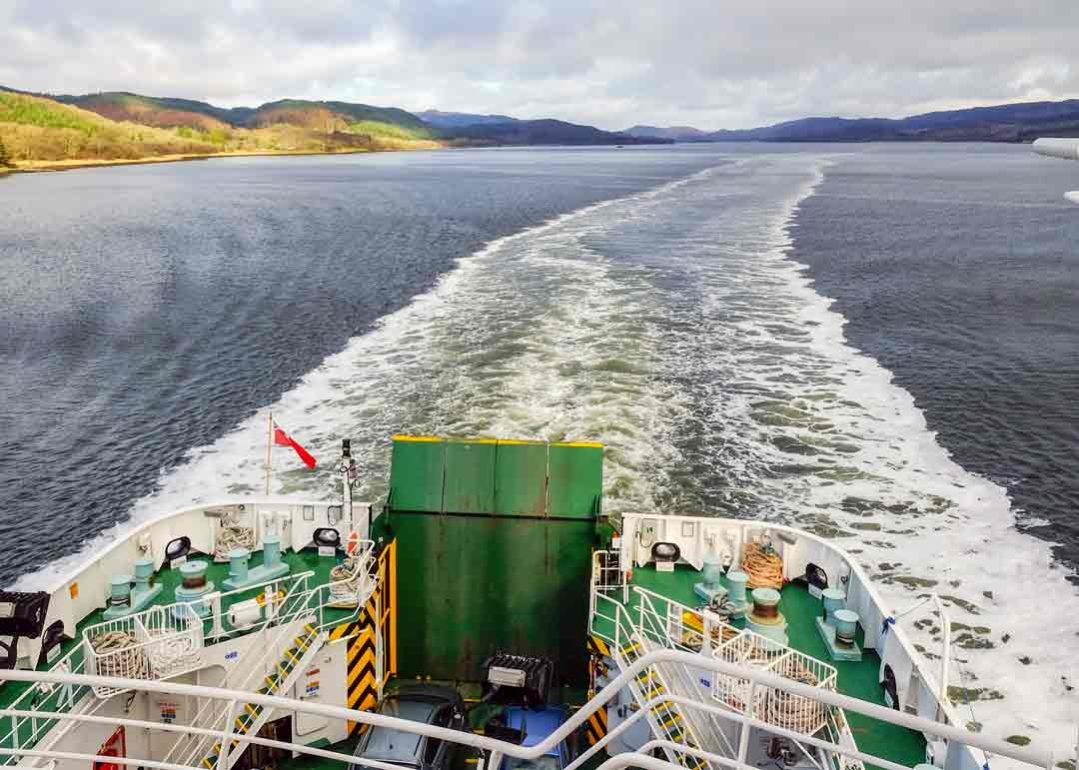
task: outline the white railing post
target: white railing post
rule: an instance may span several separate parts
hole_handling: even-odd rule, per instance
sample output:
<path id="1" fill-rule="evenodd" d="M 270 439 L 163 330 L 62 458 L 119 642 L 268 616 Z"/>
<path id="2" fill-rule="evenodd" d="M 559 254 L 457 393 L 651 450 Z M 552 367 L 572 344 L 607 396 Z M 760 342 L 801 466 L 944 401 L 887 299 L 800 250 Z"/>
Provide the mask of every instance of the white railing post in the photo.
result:
<path id="1" fill-rule="evenodd" d="M 228 760 L 229 750 L 229 744 L 231 741 L 233 720 L 233 716 L 237 704 L 237 700 L 229 700 L 225 714 L 225 721 L 226 725 L 221 736 L 221 748 L 218 755 L 217 762 L 217 766 L 218 770 L 228 770 L 229 766 Z"/>
<path id="2" fill-rule="evenodd" d="M 941 704 L 947 703 L 948 695 L 949 664 L 951 637 L 951 624 L 950 619 L 938 594 L 933 593 L 932 597 L 941 619 L 942 635 L 941 674 L 940 690 L 938 697 Z"/>
<path id="3" fill-rule="evenodd" d="M 701 654 L 709 657 L 712 653 L 713 632 L 717 622 L 721 622 L 719 616 L 706 609 L 701 611 L 703 631 L 703 636 L 701 650 Z"/>
<path id="4" fill-rule="evenodd" d="M 750 721 L 742 721 L 742 727 L 739 739 L 738 756 L 737 760 L 740 765 L 745 765 L 747 760 L 751 727 Z M 745 707 L 744 715 L 750 720 L 755 717 L 755 708 L 754 706 L 757 684 L 754 682 L 750 684 L 748 701 Z"/>
<path id="5" fill-rule="evenodd" d="M 221 592 L 215 592 L 204 598 L 204 601 L 209 601 L 211 606 L 212 624 L 210 635 L 211 638 L 218 638 L 224 635 L 222 613 Z"/>
<path id="6" fill-rule="evenodd" d="M 278 584 L 274 582 L 266 589 L 266 614 L 267 620 L 272 620 L 276 617 L 278 594 Z"/>

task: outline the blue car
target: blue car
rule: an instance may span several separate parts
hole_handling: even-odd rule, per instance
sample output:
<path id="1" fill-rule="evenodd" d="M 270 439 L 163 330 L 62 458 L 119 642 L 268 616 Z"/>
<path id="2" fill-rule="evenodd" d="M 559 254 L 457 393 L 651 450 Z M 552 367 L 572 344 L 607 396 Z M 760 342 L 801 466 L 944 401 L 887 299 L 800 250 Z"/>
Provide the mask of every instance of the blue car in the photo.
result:
<path id="1" fill-rule="evenodd" d="M 506 727 L 522 731 L 523 737 L 521 746 L 528 747 L 537 745 L 558 729 L 567 720 L 566 712 L 560 708 L 550 707 L 540 710 L 533 710 L 515 707 L 507 709 L 505 716 Z M 569 764 L 571 758 L 567 742 L 563 740 L 546 754 L 534 760 L 526 760 L 505 756 L 500 770 L 560 770 Z"/>

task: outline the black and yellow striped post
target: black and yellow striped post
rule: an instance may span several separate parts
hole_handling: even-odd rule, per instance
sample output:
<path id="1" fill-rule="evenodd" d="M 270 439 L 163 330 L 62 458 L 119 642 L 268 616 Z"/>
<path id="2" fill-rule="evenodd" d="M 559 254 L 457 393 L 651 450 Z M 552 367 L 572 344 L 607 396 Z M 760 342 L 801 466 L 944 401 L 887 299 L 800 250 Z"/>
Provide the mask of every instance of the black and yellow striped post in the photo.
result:
<path id="1" fill-rule="evenodd" d="M 599 637 L 594 635 L 589 635 L 586 645 L 588 651 L 591 655 L 605 657 L 610 657 L 611 653 L 608 645 L 606 641 Z"/>
<path id="2" fill-rule="evenodd" d="M 355 620 L 335 627 L 330 636 L 331 640 L 348 639 L 346 672 L 347 684 L 346 707 L 361 710 L 369 710 L 377 705 L 383 687 L 391 676 L 396 673 L 396 541 L 388 544 L 379 557 L 377 586 L 367 603 L 357 614 Z M 383 641 L 381 667 L 376 639 L 376 622 Z M 349 722 L 347 726 L 349 736 L 356 729 L 357 723 Z M 380 667 L 382 671 L 381 682 L 378 677 Z"/>
<path id="3" fill-rule="evenodd" d="M 607 708 L 605 705 L 589 716 L 585 725 L 585 735 L 588 745 L 592 746 L 599 742 L 607 733 Z M 589 695 L 589 701 L 594 694 L 590 692 Z"/>
<path id="4" fill-rule="evenodd" d="M 610 648 L 606 641 L 594 635 L 589 635 L 586 644 L 590 657 L 589 671 L 590 687 L 588 695 L 588 701 L 594 696 L 597 687 L 596 680 L 597 674 L 606 672 L 607 668 L 605 660 L 611 657 Z M 605 704 L 589 717 L 585 725 L 585 735 L 588 745 L 592 746 L 599 742 L 607 733 L 607 708 Z"/>

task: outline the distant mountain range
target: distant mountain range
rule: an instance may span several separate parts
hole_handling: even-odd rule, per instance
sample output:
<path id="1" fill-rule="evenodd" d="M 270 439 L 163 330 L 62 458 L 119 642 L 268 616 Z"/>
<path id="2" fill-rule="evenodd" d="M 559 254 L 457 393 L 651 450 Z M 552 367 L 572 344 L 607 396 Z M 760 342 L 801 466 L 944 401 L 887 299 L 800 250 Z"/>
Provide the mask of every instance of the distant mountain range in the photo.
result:
<path id="1" fill-rule="evenodd" d="M 965 141 L 1024 142 L 1042 135 L 1079 136 L 1079 100 L 1028 103 L 929 113 L 900 119 L 816 117 L 745 130 L 704 131 L 690 126 L 663 127 L 638 125 L 619 133 L 550 118 L 524 120 L 505 115 L 426 110 L 416 114 L 397 108 L 345 102 L 286 99 L 251 107 L 222 108 L 203 101 L 120 92 L 49 96 L 0 87 L 0 157 L 19 168 L 58 168 L 101 163 L 135 162 L 235 154 L 323 153 L 483 146 L 668 144 L 674 142 L 760 141 L 764 142 Z"/>
<path id="2" fill-rule="evenodd" d="M 639 138 L 653 137 L 685 142 L 757 141 L 772 142 L 951 141 L 1027 142 L 1044 135 L 1079 136 L 1079 99 L 1057 102 L 1033 102 L 927 113 L 899 119 L 869 118 L 851 119 L 835 117 L 813 117 L 744 130 L 721 130 L 709 132 L 690 127 L 658 127 L 637 125 L 623 132 Z"/>
<path id="3" fill-rule="evenodd" d="M 137 123 L 157 128 L 172 129 L 182 128 L 202 132 L 265 128 L 277 125 L 290 125 L 326 134 L 371 133 L 377 136 L 392 135 L 401 139 L 438 141 L 450 144 L 626 144 L 665 143 L 671 140 L 655 137 L 636 137 L 556 120 L 521 120 L 501 115 L 485 115 L 429 110 L 417 115 L 398 108 L 345 102 L 285 99 L 253 107 L 222 108 L 203 101 L 166 97 L 155 97 L 126 92 L 108 92 L 79 95 L 54 95 L 25 92 L 0 86 L 0 90 L 51 100 L 92 112 L 114 121 Z"/>
<path id="4" fill-rule="evenodd" d="M 504 115 L 478 114 L 443 111 L 431 109 L 416 113 L 417 117 L 436 129 L 446 138 L 457 143 L 507 145 L 613 145 L 655 143 L 671 143 L 673 139 L 653 135 L 632 136 L 625 132 L 609 132 L 590 126 L 571 123 L 555 119 L 542 119 L 524 120 Z"/>

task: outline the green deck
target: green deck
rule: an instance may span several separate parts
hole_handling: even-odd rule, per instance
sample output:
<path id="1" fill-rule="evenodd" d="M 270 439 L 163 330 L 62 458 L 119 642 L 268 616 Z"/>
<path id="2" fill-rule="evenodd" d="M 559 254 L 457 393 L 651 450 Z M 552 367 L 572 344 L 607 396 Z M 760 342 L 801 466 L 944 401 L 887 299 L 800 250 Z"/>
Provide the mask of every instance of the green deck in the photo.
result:
<path id="1" fill-rule="evenodd" d="M 878 705 L 883 705 L 879 676 L 880 660 L 875 651 L 865 648 L 861 662 L 832 661 L 816 627 L 816 618 L 820 612 L 820 602 L 809 594 L 804 585 L 788 583 L 781 592 L 780 610 L 788 622 L 789 643 L 792 648 L 828 663 L 836 668 L 838 676 L 838 692 Z M 858 746 L 861 750 L 909 767 L 925 761 L 925 740 L 921 733 L 885 723 L 854 713 L 846 713 L 847 718 Z M 701 573 L 691 568 L 681 566 L 672 573 L 659 573 L 651 566 L 633 571 L 632 583 L 690 607 L 703 603 L 693 590 L 693 585 L 702 580 Z M 636 596 L 631 592 L 630 607 L 636 608 Z M 859 628 L 859 644 L 863 638 Z"/>

